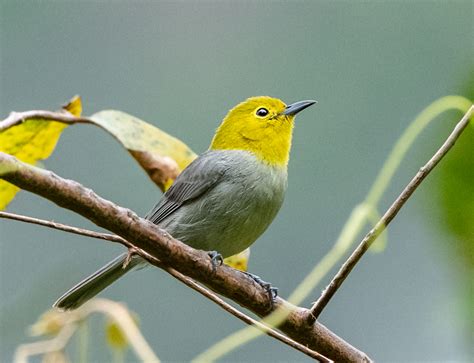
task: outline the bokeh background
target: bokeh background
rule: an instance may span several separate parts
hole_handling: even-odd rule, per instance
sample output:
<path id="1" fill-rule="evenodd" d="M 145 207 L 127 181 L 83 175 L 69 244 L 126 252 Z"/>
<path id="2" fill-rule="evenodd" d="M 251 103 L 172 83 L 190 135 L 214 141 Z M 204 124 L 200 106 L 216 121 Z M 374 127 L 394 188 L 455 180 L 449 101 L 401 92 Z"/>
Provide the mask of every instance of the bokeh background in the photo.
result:
<path id="1" fill-rule="evenodd" d="M 83 2 L 49 1 L 34 2 L 2 0 L 0 5 L 1 73 L 0 119 L 13 110 L 55 109 L 75 94 L 82 95 L 86 116 L 109 107 L 131 113 L 184 140 L 196 153 L 206 150 L 214 130 L 229 108 L 251 95 L 271 95 L 289 102 L 311 98 L 320 102 L 297 117 L 290 167 L 290 182 L 285 204 L 272 226 L 253 247 L 250 270 L 277 285 L 285 298 L 333 243 L 353 207 L 362 200 L 395 141 L 420 110 L 439 97 L 450 94 L 472 95 L 473 73 L 473 3 L 469 1 L 326 2 L 322 1 L 274 2 L 133 2 L 97 1 Z M 379 362 L 470 361 L 472 332 L 472 238 L 463 223 L 459 234 L 447 221 L 466 212 L 466 198 L 446 209 L 449 181 L 472 177 L 473 131 L 458 143 L 465 153 L 447 158 L 419 189 L 389 228 L 389 244 L 382 253 L 366 255 L 320 318 L 323 324 Z M 65 290 L 123 250 L 118 246 L 13 221 L 0 220 L 1 285 L 0 318 L 1 361 L 11 361 L 15 346 L 28 340 L 25 330 Z M 124 302 L 140 316 L 142 331 L 164 361 L 186 361 L 243 324 L 157 269 L 147 269 L 128 275 L 102 295 Z M 114 139 L 98 128 L 80 125 L 68 128 L 45 167 L 94 189 L 98 194 L 143 215 L 161 195 L 142 170 Z M 379 206 L 383 211 L 451 130 L 460 113 L 445 113 L 424 133 L 409 154 Z M 265 336 L 227 355 L 225 361 L 306 361 L 307 357 Z M 96 228 L 82 218 L 26 192 L 19 194 L 9 207 L 10 211 L 89 228 Z M 92 324 L 91 361 L 110 360 L 100 321 Z M 473 183 L 453 192 L 473 196 Z M 444 166 L 457 159 L 456 177 Z M 127 360 L 137 359 L 129 353 Z"/>

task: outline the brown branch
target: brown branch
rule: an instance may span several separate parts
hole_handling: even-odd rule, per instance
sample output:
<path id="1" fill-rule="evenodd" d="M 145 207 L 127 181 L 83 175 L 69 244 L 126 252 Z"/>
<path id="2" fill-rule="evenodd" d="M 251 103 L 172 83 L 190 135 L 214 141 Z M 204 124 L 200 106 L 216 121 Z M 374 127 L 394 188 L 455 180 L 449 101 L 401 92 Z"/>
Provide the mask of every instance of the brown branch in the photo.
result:
<path id="1" fill-rule="evenodd" d="M 21 162 L 11 155 L 0 153 L 0 165 L 4 171 L 2 178 L 9 182 L 52 201 L 60 206 L 78 213 L 98 225 L 124 238 L 134 247 L 140 249 L 169 266 L 209 287 L 216 292 L 231 299 L 260 316 L 265 316 L 279 308 L 288 312 L 288 318 L 279 328 L 289 337 L 335 361 L 342 362 L 353 362 L 370 361 L 366 354 L 353 347 L 318 322 L 310 326 L 306 324 L 307 309 L 296 307 L 278 297 L 273 304 L 269 301 L 267 292 L 244 273 L 222 264 L 215 272 L 206 252 L 196 250 L 178 241 L 149 221 L 139 218 L 134 212 L 118 206 L 100 197 L 91 190 L 72 180 L 66 180 L 51 172 Z"/>
<path id="2" fill-rule="evenodd" d="M 388 209 L 372 230 L 368 233 L 338 271 L 329 284 L 323 291 L 319 298 L 309 311 L 308 319 L 308 323 L 313 324 L 355 266 L 376 239 L 386 228 L 420 184 L 435 167 L 454 145 L 457 140 L 469 123 L 469 119 L 473 116 L 474 108 L 472 105 L 455 127 L 444 143 L 425 165 L 420 169 Z"/>
<path id="3" fill-rule="evenodd" d="M 229 313 L 235 316 L 246 324 L 255 326 L 266 334 L 313 358 L 323 362 L 332 362 L 331 360 L 284 335 L 266 325 L 261 323 L 238 310 L 220 298 L 215 293 L 200 285 L 190 278 L 169 267 L 162 264 L 158 259 L 153 262 L 174 277 L 186 285 L 212 301 Z M 43 226 L 67 232 L 114 242 L 120 243 L 130 248 L 133 246 L 122 238 L 114 234 L 96 232 L 51 221 L 0 211 L 0 218 L 10 219 Z M 147 257 L 150 263 L 154 258 L 143 251 L 140 252 Z"/>
<path id="4" fill-rule="evenodd" d="M 7 118 L 0 122 L 0 132 L 5 130 L 11 127 L 21 124 L 26 121 L 30 119 L 34 119 L 51 120 L 69 124 L 80 123 L 90 123 L 94 124 L 93 121 L 85 117 L 78 117 L 71 114 L 66 111 L 60 111 L 56 112 L 41 110 L 30 110 L 32 111 L 18 112 L 11 112 Z"/>

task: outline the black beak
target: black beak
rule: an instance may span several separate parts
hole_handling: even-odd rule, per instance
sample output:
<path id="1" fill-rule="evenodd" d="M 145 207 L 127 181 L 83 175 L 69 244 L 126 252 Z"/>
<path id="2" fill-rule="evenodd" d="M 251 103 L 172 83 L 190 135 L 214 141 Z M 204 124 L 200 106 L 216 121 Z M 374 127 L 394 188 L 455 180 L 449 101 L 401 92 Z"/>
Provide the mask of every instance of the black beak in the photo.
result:
<path id="1" fill-rule="evenodd" d="M 293 116 L 300 112 L 301 111 L 314 104 L 318 102 L 317 101 L 311 100 L 306 100 L 302 101 L 296 102 L 287 106 L 285 110 L 282 114 L 285 115 L 289 115 Z"/>

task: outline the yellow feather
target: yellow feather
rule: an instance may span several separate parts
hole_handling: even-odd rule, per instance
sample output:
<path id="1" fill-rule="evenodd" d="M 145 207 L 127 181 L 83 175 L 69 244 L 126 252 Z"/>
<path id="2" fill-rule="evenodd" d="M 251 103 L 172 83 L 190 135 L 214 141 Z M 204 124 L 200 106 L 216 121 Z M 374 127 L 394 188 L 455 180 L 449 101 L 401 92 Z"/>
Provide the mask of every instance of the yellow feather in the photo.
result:
<path id="1" fill-rule="evenodd" d="M 234 107 L 227 115 L 217 130 L 211 144 L 210 149 L 228 149 L 245 150 L 253 153 L 261 160 L 271 165 L 283 167 L 287 167 L 290 151 L 294 116 L 286 115 L 282 115 L 286 107 L 285 103 L 278 99 L 264 96 L 250 98 Z M 268 110 L 268 114 L 264 116 L 258 116 L 256 111 L 263 109 Z"/>

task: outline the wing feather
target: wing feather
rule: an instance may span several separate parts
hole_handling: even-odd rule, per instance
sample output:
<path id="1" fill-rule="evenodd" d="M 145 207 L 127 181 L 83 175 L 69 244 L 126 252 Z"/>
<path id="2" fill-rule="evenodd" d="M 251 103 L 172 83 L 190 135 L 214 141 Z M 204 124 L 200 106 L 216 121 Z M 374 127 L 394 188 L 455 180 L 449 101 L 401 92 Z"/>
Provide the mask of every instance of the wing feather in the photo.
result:
<path id="1" fill-rule="evenodd" d="M 158 224 L 177 210 L 184 204 L 203 195 L 215 186 L 224 174 L 227 168 L 224 158 L 218 152 L 208 151 L 197 158 L 180 174 L 172 185 L 162 198 L 146 216 L 145 218 L 156 224 Z"/>

